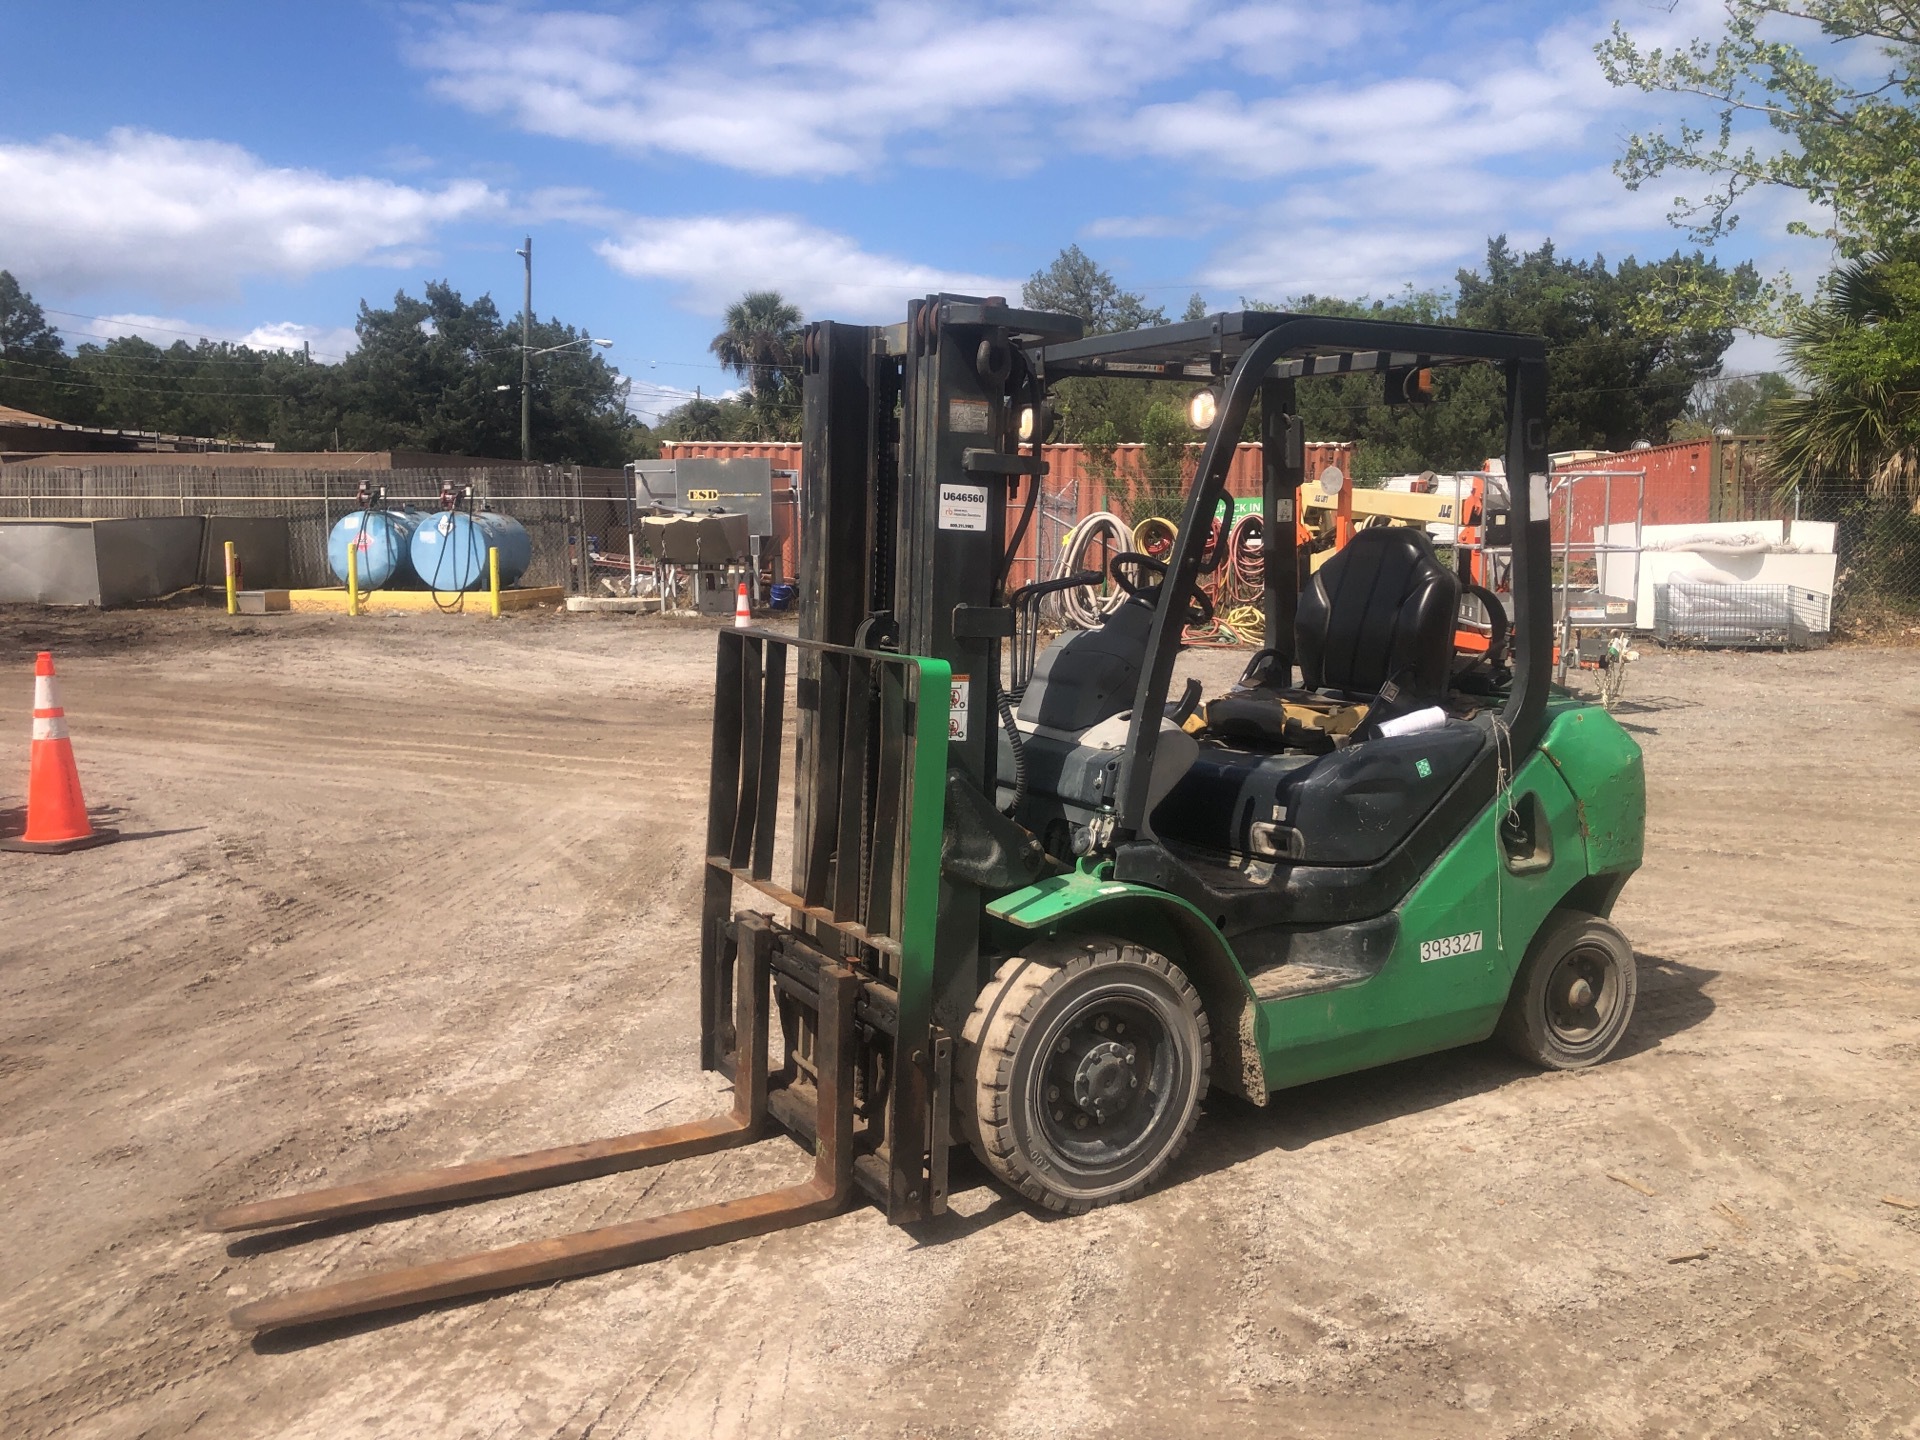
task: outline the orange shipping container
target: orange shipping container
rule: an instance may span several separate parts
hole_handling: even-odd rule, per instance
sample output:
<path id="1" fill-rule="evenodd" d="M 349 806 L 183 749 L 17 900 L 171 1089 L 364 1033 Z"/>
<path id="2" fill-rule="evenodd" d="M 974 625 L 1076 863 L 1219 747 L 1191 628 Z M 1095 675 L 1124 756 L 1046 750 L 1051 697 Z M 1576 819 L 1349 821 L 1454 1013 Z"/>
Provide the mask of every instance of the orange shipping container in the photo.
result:
<path id="1" fill-rule="evenodd" d="M 1145 447 L 1133 443 L 1114 446 L 1111 472 L 1097 471 L 1093 458 L 1082 444 L 1045 445 L 1043 453 L 1049 468 L 1040 502 L 1010 571 L 1009 584 L 1016 587 L 1051 573 L 1061 539 L 1079 519 L 1118 501 L 1113 491 L 1132 484 L 1140 474 Z M 662 445 L 662 458 L 767 458 L 776 472 L 791 469 L 802 486 L 802 445 L 791 442 L 668 442 Z M 798 575 L 797 495 L 775 476 L 774 522 L 784 573 Z M 1260 495 L 1263 458 L 1261 445 L 1238 444 L 1227 475 L 1227 493 L 1240 499 Z M 1350 442 L 1308 442 L 1305 471 L 1312 478 L 1331 465 L 1350 477 L 1354 449 Z M 1009 500 L 1009 534 L 1027 501 L 1024 492 Z M 1194 445 L 1190 461 L 1197 461 L 1199 446 Z"/>

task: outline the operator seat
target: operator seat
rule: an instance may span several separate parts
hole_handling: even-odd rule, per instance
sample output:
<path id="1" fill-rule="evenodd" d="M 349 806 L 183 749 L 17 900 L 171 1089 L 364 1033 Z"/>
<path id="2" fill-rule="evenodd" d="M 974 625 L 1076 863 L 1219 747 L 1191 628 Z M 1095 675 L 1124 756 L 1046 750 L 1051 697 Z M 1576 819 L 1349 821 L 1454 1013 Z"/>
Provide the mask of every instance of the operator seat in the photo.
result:
<path id="1" fill-rule="evenodd" d="M 1118 847 L 1114 878 L 1156 886 L 1186 897 L 1232 936 L 1268 927 L 1342 923 L 1386 914 L 1492 797 L 1495 769 L 1490 716 L 1483 713 L 1401 735 L 1379 735 L 1379 719 L 1444 703 L 1451 673 L 1459 583 L 1439 561 L 1424 533 L 1408 528 L 1365 529 L 1320 569 L 1300 597 L 1294 643 L 1308 694 L 1264 682 L 1256 668 L 1230 694 L 1208 704 L 1199 754 L 1151 815 L 1155 834 Z M 1366 720 L 1345 743 L 1316 755 L 1287 745 L 1286 704 L 1325 698 L 1330 692 L 1343 700 L 1370 702 Z"/>
<path id="2" fill-rule="evenodd" d="M 1411 527 L 1378 527 L 1361 530 L 1314 575 L 1299 597 L 1295 628 L 1296 654 L 1306 686 L 1371 697 L 1392 679 L 1423 704 L 1443 698 L 1452 668 L 1453 642 L 1460 592 L 1458 579 L 1440 563 L 1425 532 Z"/>
<path id="3" fill-rule="evenodd" d="M 1310 691 L 1333 692 L 1348 699 L 1373 701 L 1391 680 L 1398 691 L 1388 706 L 1375 704 L 1372 719 L 1437 703 L 1445 697 L 1453 661 L 1454 633 L 1460 593 L 1458 579 L 1440 563 L 1425 532 L 1405 526 L 1362 529 L 1318 570 L 1298 598 L 1294 640 L 1303 685 Z M 1217 736 L 1282 743 L 1285 723 L 1281 691 L 1263 681 L 1258 656 L 1240 686 L 1206 706 L 1207 729 Z"/>

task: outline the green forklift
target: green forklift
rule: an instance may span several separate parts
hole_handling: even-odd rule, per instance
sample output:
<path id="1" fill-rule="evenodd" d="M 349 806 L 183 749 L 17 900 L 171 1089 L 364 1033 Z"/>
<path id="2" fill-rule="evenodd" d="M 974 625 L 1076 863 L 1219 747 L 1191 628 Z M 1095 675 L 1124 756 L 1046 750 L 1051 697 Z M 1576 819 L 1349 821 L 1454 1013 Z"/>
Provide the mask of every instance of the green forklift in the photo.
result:
<path id="1" fill-rule="evenodd" d="M 1638 747 L 1604 711 L 1553 688 L 1545 344 L 1522 334 L 1258 311 L 1087 338 L 1074 318 L 941 294 L 911 304 L 903 325 L 810 324 L 803 337 L 804 454 L 798 635 L 751 627 L 719 634 L 701 947 L 701 1064 L 732 1080 L 731 1111 L 707 1121 L 234 1206 L 207 1217 L 215 1232 L 326 1224 L 497 1197 L 790 1135 L 814 1156 L 807 1180 L 770 1193 L 351 1279 L 241 1306 L 235 1324 L 261 1331 L 428 1305 L 637 1263 L 825 1217 L 865 1198 L 903 1225 L 943 1214 L 956 1144 L 1031 1203 L 1068 1214 L 1133 1197 L 1166 1175 L 1214 1090 L 1260 1106 L 1286 1087 L 1497 1036 L 1531 1064 L 1564 1070 L 1602 1061 L 1627 1029 L 1637 990 L 1632 948 L 1607 917 L 1643 852 L 1644 779 Z M 1436 368 L 1495 365 L 1505 378 L 1507 510 L 1487 527 L 1510 582 L 1505 599 L 1470 584 L 1418 528 L 1364 530 L 1311 574 L 1294 541 L 1304 456 L 1297 387 L 1325 376 L 1377 375 L 1390 401 L 1424 400 Z M 1039 500 L 1055 385 L 1078 376 L 1172 386 L 1210 421 L 1170 551 L 1008 589 Z M 1210 618 L 1204 584 L 1233 506 L 1225 485 L 1235 446 L 1251 428 L 1263 442 L 1264 645 L 1218 694 L 1181 668 L 1186 630 Z M 1089 584 L 1118 591 L 1101 624 L 1043 640 L 1050 595 Z M 1463 604 L 1492 629 L 1491 646 L 1455 652 Z"/>

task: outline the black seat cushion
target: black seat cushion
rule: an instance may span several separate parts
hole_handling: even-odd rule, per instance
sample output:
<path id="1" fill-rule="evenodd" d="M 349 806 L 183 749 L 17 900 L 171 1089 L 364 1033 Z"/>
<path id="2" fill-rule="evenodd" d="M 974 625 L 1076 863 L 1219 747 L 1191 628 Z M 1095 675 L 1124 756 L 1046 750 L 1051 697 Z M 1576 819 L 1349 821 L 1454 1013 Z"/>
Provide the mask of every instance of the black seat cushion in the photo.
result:
<path id="1" fill-rule="evenodd" d="M 1223 862 L 1231 855 L 1256 855 L 1250 831 L 1254 822 L 1275 822 L 1293 834 L 1288 858 L 1306 865 L 1372 865 L 1400 846 L 1491 743 L 1488 727 L 1457 719 L 1435 729 L 1397 737 L 1381 737 L 1321 756 L 1264 753 L 1209 743 L 1156 809 L 1152 822 L 1157 835 L 1204 850 Z"/>
<path id="2" fill-rule="evenodd" d="M 1498 775 L 1493 744 L 1488 738 L 1466 762 L 1465 770 L 1395 845 L 1370 864 L 1326 864 L 1283 862 L 1253 869 L 1233 863 L 1213 848 L 1190 846 L 1172 838 L 1142 838 L 1116 847 L 1114 879 L 1165 890 L 1186 899 L 1215 921 L 1228 936 L 1281 923 L 1293 925 L 1339 924 L 1385 914 L 1398 906 L 1419 879 L 1459 839 L 1462 832 L 1494 799 Z"/>
<path id="3" fill-rule="evenodd" d="M 1454 632 L 1459 601 L 1459 582 L 1439 561 L 1425 532 L 1404 526 L 1362 529 L 1318 570 L 1299 596 L 1295 629 L 1296 655 L 1305 685 L 1371 697 L 1390 679 L 1398 682 L 1409 700 L 1437 700 L 1445 694 L 1452 666 Z"/>

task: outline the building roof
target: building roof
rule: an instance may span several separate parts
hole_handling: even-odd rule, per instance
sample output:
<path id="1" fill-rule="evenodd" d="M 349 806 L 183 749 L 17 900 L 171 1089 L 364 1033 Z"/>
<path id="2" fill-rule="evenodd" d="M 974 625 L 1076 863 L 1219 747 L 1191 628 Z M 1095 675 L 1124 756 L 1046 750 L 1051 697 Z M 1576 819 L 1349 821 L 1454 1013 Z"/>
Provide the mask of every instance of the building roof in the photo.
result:
<path id="1" fill-rule="evenodd" d="M 0 452 L 46 452 L 58 449 L 66 451 L 140 453 L 241 451 L 257 454 L 275 449 L 271 442 L 241 442 L 160 432 L 77 425 L 0 404 Z"/>
<path id="2" fill-rule="evenodd" d="M 44 426 L 60 428 L 62 423 L 52 419 L 4 405 L 0 405 L 0 424 Z"/>

